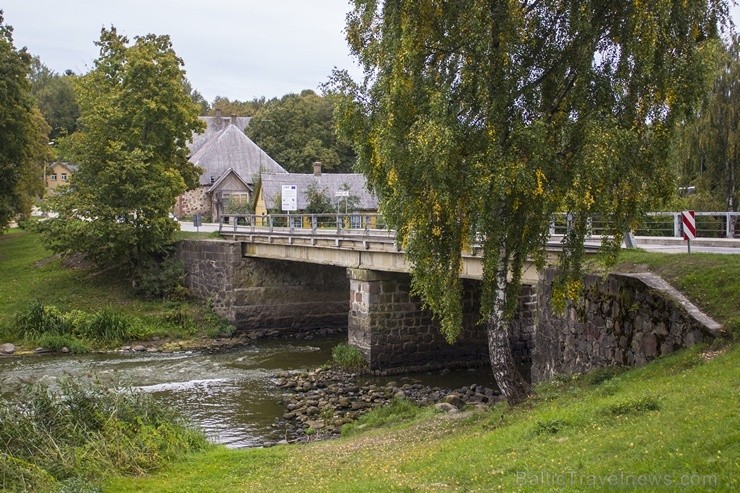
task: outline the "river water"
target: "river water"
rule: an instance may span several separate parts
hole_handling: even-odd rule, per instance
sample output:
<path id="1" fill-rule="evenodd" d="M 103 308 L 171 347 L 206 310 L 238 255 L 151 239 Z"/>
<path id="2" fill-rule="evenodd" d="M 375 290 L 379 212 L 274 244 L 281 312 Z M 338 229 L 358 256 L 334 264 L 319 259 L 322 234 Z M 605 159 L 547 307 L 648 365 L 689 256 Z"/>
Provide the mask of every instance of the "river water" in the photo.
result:
<path id="1" fill-rule="evenodd" d="M 273 380 L 276 373 L 281 371 L 316 368 L 329 361 L 332 349 L 341 339 L 325 339 L 309 341 L 265 341 L 249 346 L 214 352 L 199 351 L 172 353 L 112 353 L 65 356 L 55 355 L 35 355 L 0 358 L 0 390 L 41 379 L 52 380 L 65 376 L 91 376 L 151 393 L 155 398 L 177 408 L 196 426 L 202 429 L 212 441 L 234 448 L 251 447 L 283 439 L 281 431 L 273 427 L 274 421 L 286 411 L 280 401 L 284 390 L 275 386 Z M 453 388 L 474 383 L 492 385 L 490 370 L 460 370 L 447 373 L 434 372 L 393 378 L 397 383 L 416 382 L 443 387 Z M 373 378 L 379 384 L 389 379 Z"/>

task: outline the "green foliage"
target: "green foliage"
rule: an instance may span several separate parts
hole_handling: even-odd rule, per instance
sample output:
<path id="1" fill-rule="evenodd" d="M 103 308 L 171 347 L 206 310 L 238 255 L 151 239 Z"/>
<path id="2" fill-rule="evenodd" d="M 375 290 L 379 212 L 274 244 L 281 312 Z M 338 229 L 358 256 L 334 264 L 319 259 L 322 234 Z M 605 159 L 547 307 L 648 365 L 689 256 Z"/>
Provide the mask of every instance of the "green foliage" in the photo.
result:
<path id="1" fill-rule="evenodd" d="M 134 324 L 130 316 L 107 309 L 104 309 L 95 313 L 87 319 L 85 323 L 79 327 L 81 334 L 89 339 L 107 341 L 124 341 L 132 339 L 136 337 L 136 332 L 134 328 Z"/>
<path id="2" fill-rule="evenodd" d="M 54 72 L 44 65 L 38 57 L 34 57 L 32 61 L 31 72 L 29 76 L 31 83 L 31 93 L 35 99 L 44 118 L 50 127 L 49 138 L 52 142 L 59 137 L 73 133 L 76 129 L 80 111 L 76 99 L 73 81 L 76 75 L 70 73 L 62 75 Z"/>
<path id="3" fill-rule="evenodd" d="M 178 225 L 167 217 L 177 196 L 196 183 L 199 171 L 188 159 L 187 143 L 193 132 L 203 128 L 197 117 L 198 108 L 187 92 L 181 59 L 175 54 L 168 36 L 147 35 L 135 38 L 134 44 L 111 28 L 102 30 L 99 45 L 101 54 L 93 70 L 75 80 L 81 114 L 77 132 L 62 140 L 72 159 L 79 167 L 66 193 L 56 195 L 49 202 L 49 207 L 59 213 L 59 217 L 42 223 L 41 230 L 53 251 L 60 253 L 80 252 L 102 267 L 115 266 L 135 278 L 147 260 L 161 256 L 165 251 Z"/>
<path id="4" fill-rule="evenodd" d="M 290 172 L 299 173 L 311 173 L 314 161 L 322 161 L 323 169 L 338 172 L 350 172 L 355 160 L 354 152 L 348 144 L 338 139 L 334 131 L 334 119 L 333 115 L 336 99 L 334 95 L 321 96 L 310 90 L 305 90 L 298 94 L 289 94 L 281 98 L 268 101 L 255 113 L 246 131 L 250 138 Z"/>
<path id="5" fill-rule="evenodd" d="M 207 114 L 211 116 L 215 116 L 217 108 L 221 110 L 223 115 L 229 116 L 233 115 L 242 116 L 253 116 L 257 114 L 261 108 L 265 107 L 266 101 L 264 97 L 256 98 L 250 101 L 231 100 L 227 97 L 221 96 L 216 96 L 208 108 Z"/>
<path id="6" fill-rule="evenodd" d="M 335 212 L 335 208 L 328 194 L 327 188 L 321 189 L 317 184 L 313 183 L 307 187 L 305 194 L 308 204 L 304 212 L 306 213 L 321 214 L 331 213 Z"/>
<path id="7" fill-rule="evenodd" d="M 565 237 L 560 266 L 564 276 L 559 288 L 569 296 L 578 291 L 588 214 L 600 213 L 610 221 L 612 239 L 606 243 L 614 253 L 625 232 L 634 228 L 645 209 L 672 191 L 671 146 L 675 125 L 688 115 L 705 89 L 711 66 L 707 58 L 718 36 L 717 21 L 728 23 L 728 6 L 726 1 L 624 3 L 599 0 L 582 1 L 494 2 L 476 0 L 375 2 L 357 0 L 347 22 L 347 40 L 366 72 L 363 84 L 352 81 L 346 73 L 335 73 L 334 88 L 342 94 L 336 111 L 343 134 L 355 144 L 359 167 L 380 199 L 380 207 L 413 266 L 412 288 L 440 320 L 446 339 L 455 340 L 462 326 L 461 252 L 477 237 L 484 248 L 481 313 L 490 333 L 505 331 L 516 307 L 524 262 L 531 257 L 542 266 L 550 219 L 557 210 L 574 213 L 573 230 Z M 506 344 L 490 350 L 492 363 L 507 361 L 494 370 L 507 380 L 504 393 L 519 387 L 523 395 L 524 380 L 516 377 Z"/>
<path id="8" fill-rule="evenodd" d="M 18 335 L 23 338 L 30 338 L 46 334 L 54 334 L 58 335 L 67 334 L 72 332 L 72 326 L 69 320 L 56 307 L 44 305 L 43 303 L 36 301 L 30 304 L 26 310 L 16 315 L 14 327 Z"/>
<path id="9" fill-rule="evenodd" d="M 89 344 L 75 336 L 68 334 L 45 333 L 34 338 L 35 345 L 48 351 L 59 352 L 65 347 L 71 353 L 75 354 L 86 353 L 90 351 L 90 347 Z"/>
<path id="10" fill-rule="evenodd" d="M 355 346 L 344 343 L 340 343 L 332 349 L 332 363 L 340 368 L 353 370 L 366 368 L 367 363 L 361 351 Z"/>
<path id="11" fill-rule="evenodd" d="M 156 259 L 152 258 L 146 260 L 138 275 L 135 290 L 141 296 L 148 299 L 170 300 L 181 301 L 187 299 L 188 295 L 187 289 L 184 285 L 185 279 L 185 272 L 182 263 L 175 256 L 172 252 L 167 252 L 163 258 Z"/>
<path id="12" fill-rule="evenodd" d="M 236 327 L 217 315 L 213 309 L 212 304 L 209 302 L 202 319 L 203 328 L 207 336 L 211 338 L 226 337 L 230 337 L 236 333 Z"/>
<path id="13" fill-rule="evenodd" d="M 715 77 L 695 120 L 684 122 L 676 155 L 681 176 L 680 186 L 696 185 L 697 194 L 686 197 L 682 202 L 683 209 L 739 211 L 740 204 L 740 189 L 736 183 L 740 174 L 740 81 L 740 38 L 736 36 L 726 45 L 721 45 L 712 59 L 715 64 Z"/>
<path id="14" fill-rule="evenodd" d="M 18 50 L 13 44 L 12 27 L 5 25 L 1 9 L 0 12 L 0 100 L 0 177 L 0 233 L 17 214 L 26 215 L 30 214 L 33 199 L 42 194 L 44 185 L 42 181 L 44 161 L 50 157 L 47 135 L 49 128 L 34 103 L 31 93 L 31 87 L 27 77 L 30 71 L 31 57 L 24 49 Z"/>
<path id="15" fill-rule="evenodd" d="M 0 487 L 5 491 L 46 491 L 62 489 L 68 491 L 89 491 L 106 476 L 115 473 L 139 474 L 156 469 L 187 452 L 207 448 L 207 443 L 203 435 L 189 428 L 175 411 L 153 400 L 149 395 L 128 390 L 109 389 L 97 382 L 83 379 L 61 379 L 57 388 L 38 383 L 32 386 L 25 386 L 0 403 L 0 442 L 4 445 L 0 456 Z M 87 483 L 83 489 L 76 488 Z"/>

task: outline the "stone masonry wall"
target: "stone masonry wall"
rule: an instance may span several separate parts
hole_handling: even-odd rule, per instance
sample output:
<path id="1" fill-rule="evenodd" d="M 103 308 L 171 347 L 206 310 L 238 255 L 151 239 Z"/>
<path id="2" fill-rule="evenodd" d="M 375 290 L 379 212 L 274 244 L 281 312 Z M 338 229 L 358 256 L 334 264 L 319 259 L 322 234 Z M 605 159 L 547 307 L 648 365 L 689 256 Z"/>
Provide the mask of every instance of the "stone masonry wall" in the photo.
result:
<path id="1" fill-rule="evenodd" d="M 207 187 L 200 186 L 192 190 L 187 191 L 177 197 L 174 213 L 179 218 L 192 216 L 195 214 L 201 214 L 205 220 L 212 220 L 212 209 L 211 200 L 207 192 Z"/>
<path id="2" fill-rule="evenodd" d="M 344 268 L 264 259 L 242 258 L 241 243 L 218 240 L 187 240 L 180 243 L 178 253 L 187 273 L 186 283 L 192 295 L 198 298 L 211 301 L 216 313 L 233 323 L 241 330 L 250 331 L 274 329 L 284 333 L 311 331 L 318 329 L 345 329 L 347 324 L 348 300 L 347 295 L 349 286 Z"/>
<path id="3" fill-rule="evenodd" d="M 540 306 L 539 321 L 535 337 L 535 349 L 532 368 L 533 381 L 545 381 L 557 375 L 569 375 L 600 367 L 618 365 L 632 366 L 641 365 L 657 357 L 717 336 L 722 328 L 703 314 L 679 293 L 658 277 L 651 274 L 612 274 L 604 279 L 598 276 L 586 276 L 582 297 L 574 303 L 569 304 L 563 314 L 555 313 L 550 302 L 555 270 L 547 270 L 539 288 L 539 299 L 545 302 Z"/>
<path id="4" fill-rule="evenodd" d="M 410 295 L 410 280 L 408 275 L 381 272 L 349 268 L 350 286 L 349 343 L 361 349 L 373 371 L 380 373 L 395 373 L 404 371 L 489 364 L 486 332 L 484 327 L 478 324 L 480 289 L 476 281 L 464 281 L 464 324 L 462 332 L 456 342 L 450 346 L 441 334 L 439 324 L 432 319 L 431 313 L 423 308 L 420 300 Z M 532 311 L 518 317 L 510 335 L 517 365 L 525 377 L 529 377 L 536 308 L 536 293 L 529 289 L 521 299 L 520 309 Z"/>

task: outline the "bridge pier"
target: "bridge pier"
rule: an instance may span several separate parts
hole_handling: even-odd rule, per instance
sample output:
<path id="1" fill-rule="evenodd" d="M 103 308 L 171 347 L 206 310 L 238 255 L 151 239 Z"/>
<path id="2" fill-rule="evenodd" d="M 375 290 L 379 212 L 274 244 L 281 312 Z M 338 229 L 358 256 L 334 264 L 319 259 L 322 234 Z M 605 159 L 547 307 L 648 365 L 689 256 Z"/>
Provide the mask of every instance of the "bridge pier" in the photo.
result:
<path id="1" fill-rule="evenodd" d="M 410 278 L 408 274 L 349 268 L 347 273 L 350 280 L 350 310 L 348 320 L 348 341 L 363 352 L 371 370 L 382 373 L 484 365 L 489 364 L 485 327 L 477 323 L 479 319 L 480 282 L 464 279 L 463 329 L 456 343 L 448 344 L 440 332 L 439 324 L 433 320 L 431 313 L 423 308 L 421 301 L 410 294 Z M 537 303 L 535 289 L 525 287 L 520 303 L 519 313 L 511 327 L 510 336 L 517 366 L 527 379 L 530 375 Z"/>

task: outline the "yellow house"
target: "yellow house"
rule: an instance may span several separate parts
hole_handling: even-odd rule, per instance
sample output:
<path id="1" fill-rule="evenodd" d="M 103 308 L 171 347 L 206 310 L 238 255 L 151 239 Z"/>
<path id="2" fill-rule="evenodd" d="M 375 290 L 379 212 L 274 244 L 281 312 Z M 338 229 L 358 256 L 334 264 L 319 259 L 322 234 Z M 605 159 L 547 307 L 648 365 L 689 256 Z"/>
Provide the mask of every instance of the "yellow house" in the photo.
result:
<path id="1" fill-rule="evenodd" d="M 69 163 L 59 162 L 54 162 L 46 169 L 45 178 L 45 186 L 47 194 L 54 194 L 58 186 L 64 186 L 68 185 L 72 175 L 77 171 L 77 166 Z"/>
<path id="2" fill-rule="evenodd" d="M 363 216 L 369 214 L 375 214 L 379 211 L 377 197 L 368 191 L 366 179 L 363 174 L 348 174 L 332 173 L 322 174 L 320 163 L 315 163 L 313 174 L 276 173 L 262 173 L 256 193 L 255 206 L 255 215 L 260 216 L 272 213 L 285 213 L 281 210 L 282 202 L 282 186 L 296 186 L 297 207 L 296 214 L 307 213 L 310 203 L 310 191 L 322 194 L 331 205 L 332 212 L 347 213 L 351 214 L 347 227 L 359 227 L 363 222 Z M 310 218 L 304 217 L 302 227 L 311 227 Z M 370 225 L 375 226 L 376 218 L 372 216 Z"/>

